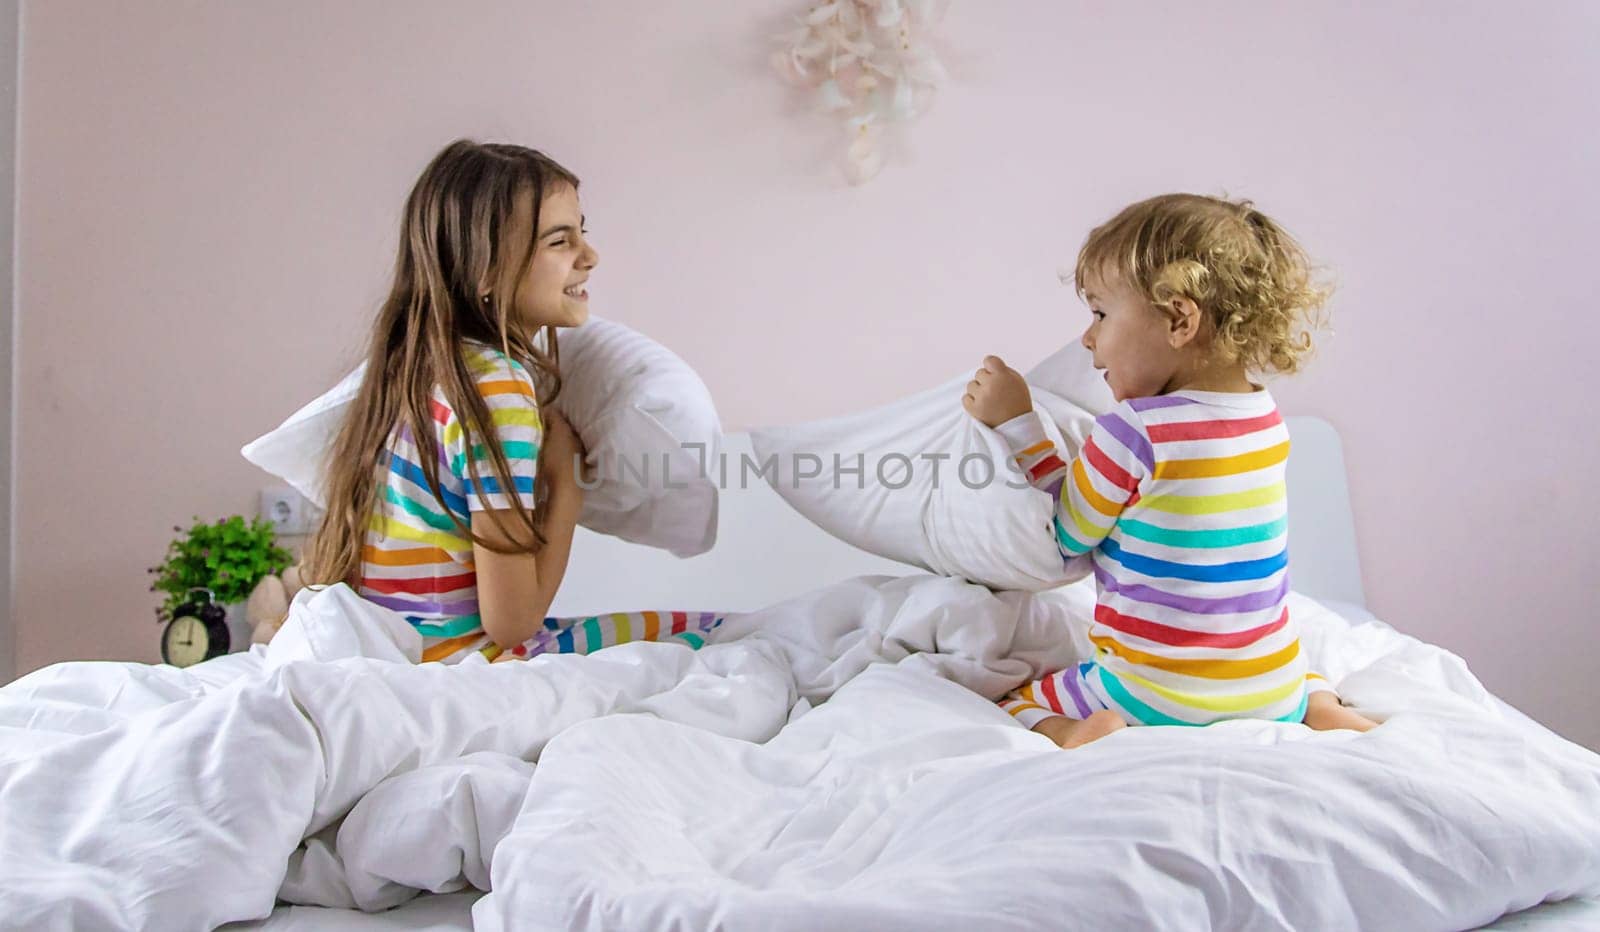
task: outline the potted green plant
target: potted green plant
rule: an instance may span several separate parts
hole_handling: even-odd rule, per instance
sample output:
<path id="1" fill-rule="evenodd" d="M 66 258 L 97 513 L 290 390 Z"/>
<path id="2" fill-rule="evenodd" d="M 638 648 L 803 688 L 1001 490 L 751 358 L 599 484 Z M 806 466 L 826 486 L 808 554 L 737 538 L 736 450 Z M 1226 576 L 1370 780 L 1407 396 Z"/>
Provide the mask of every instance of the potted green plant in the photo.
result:
<path id="1" fill-rule="evenodd" d="M 243 517 L 236 515 L 207 524 L 197 517 L 186 533 L 180 526 L 172 529 L 180 535 L 169 544 L 165 560 L 147 571 L 156 577 L 150 591 L 166 593 L 163 604 L 155 610 L 159 621 L 170 619 L 175 608 L 190 600 L 195 589 L 209 590 L 212 599 L 226 607 L 232 650 L 249 644 L 249 626 L 244 617 L 244 602 L 263 577 L 281 572 L 293 562 L 292 553 L 277 545 L 273 524 L 260 518 L 247 523 Z"/>

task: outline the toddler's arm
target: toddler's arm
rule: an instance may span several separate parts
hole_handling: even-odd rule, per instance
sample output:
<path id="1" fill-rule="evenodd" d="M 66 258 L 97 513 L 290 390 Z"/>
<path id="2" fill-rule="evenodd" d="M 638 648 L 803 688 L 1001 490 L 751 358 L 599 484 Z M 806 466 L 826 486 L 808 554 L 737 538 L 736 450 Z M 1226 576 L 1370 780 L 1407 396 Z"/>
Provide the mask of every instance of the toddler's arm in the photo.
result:
<path id="1" fill-rule="evenodd" d="M 1154 469 L 1150 444 L 1135 414 L 1124 405 L 1098 418 L 1077 459 L 1064 463 L 1054 445 L 1046 436 L 1036 413 L 1030 412 L 996 426 L 1031 484 L 1052 495 L 1055 505 L 1053 522 L 1057 547 L 1065 560 L 1071 561 L 1088 553 L 1107 537 L 1125 508 L 1137 500 L 1140 481 Z"/>

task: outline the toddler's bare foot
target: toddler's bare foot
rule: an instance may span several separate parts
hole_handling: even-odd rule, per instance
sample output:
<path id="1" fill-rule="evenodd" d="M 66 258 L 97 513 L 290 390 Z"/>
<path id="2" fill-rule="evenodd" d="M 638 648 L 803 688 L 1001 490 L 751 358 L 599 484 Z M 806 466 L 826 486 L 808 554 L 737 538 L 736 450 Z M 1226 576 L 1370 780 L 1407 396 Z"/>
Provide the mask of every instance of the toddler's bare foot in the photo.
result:
<path id="1" fill-rule="evenodd" d="M 1304 723 L 1313 730 L 1333 730 L 1344 729 L 1366 732 L 1377 726 L 1377 723 L 1341 704 L 1337 697 L 1331 692 L 1320 691 L 1309 696 Z"/>
<path id="2" fill-rule="evenodd" d="M 1041 721 L 1031 729 L 1048 737 L 1064 749 L 1075 748 L 1125 728 L 1126 724 L 1118 714 L 1110 711 L 1098 711 L 1081 721 L 1062 716 L 1054 716 Z"/>

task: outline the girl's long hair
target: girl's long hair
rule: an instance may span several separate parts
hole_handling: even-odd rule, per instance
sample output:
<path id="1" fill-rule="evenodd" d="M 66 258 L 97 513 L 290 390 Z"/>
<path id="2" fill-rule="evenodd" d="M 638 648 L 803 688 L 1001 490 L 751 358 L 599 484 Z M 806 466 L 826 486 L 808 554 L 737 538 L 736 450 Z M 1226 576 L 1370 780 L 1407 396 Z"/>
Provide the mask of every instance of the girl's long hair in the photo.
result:
<path id="1" fill-rule="evenodd" d="M 532 261 L 543 197 L 562 184 L 578 187 L 578 178 L 545 155 L 526 147 L 459 140 L 444 148 L 425 169 L 406 200 L 393 285 L 378 314 L 367 347 L 365 376 L 324 464 L 327 513 L 306 548 L 301 572 L 307 584 L 357 583 L 367 533 L 374 520 L 390 463 L 389 442 L 395 430 L 407 433 L 416 446 L 428 489 L 464 538 L 506 553 L 481 539 L 444 503 L 439 480 L 440 444 L 431 408 L 436 386 L 462 426 L 469 454 L 464 458 L 481 501 L 485 499 L 471 445 L 481 443 L 501 489 L 515 489 L 486 404 L 464 359 L 465 342 L 496 346 L 532 374 L 539 406 L 551 403 L 560 392 L 559 354 L 554 326 L 535 333 L 515 319 L 514 296 Z M 537 521 L 548 492 L 536 482 L 534 509 L 525 508 L 512 497 L 515 533 L 494 517 L 498 529 L 519 545 L 509 552 L 536 552 L 545 542 Z M 533 209 L 525 237 L 512 235 L 518 205 L 531 200 Z"/>

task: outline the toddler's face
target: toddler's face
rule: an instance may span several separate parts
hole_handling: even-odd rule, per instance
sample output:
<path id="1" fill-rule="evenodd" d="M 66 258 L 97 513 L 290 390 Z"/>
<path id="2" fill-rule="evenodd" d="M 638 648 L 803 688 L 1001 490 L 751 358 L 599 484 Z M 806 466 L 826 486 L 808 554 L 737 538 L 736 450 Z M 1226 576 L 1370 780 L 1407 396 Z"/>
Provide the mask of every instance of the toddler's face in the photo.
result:
<path id="1" fill-rule="evenodd" d="M 526 274 L 516 289 L 515 310 L 519 319 L 530 329 L 543 326 L 572 327 L 582 324 L 588 317 L 588 295 L 585 284 L 599 257 L 587 240 L 577 190 L 569 185 L 561 185 L 547 192 L 542 199 L 535 251 Z M 526 208 L 520 212 L 519 223 L 525 226 L 525 216 L 531 213 L 531 197 Z"/>
<path id="2" fill-rule="evenodd" d="M 1092 352 L 1095 368 L 1105 370 L 1105 378 L 1117 401 L 1161 394 L 1178 372 L 1182 361 L 1181 353 L 1170 343 L 1171 321 L 1148 302 L 1142 294 L 1113 275 L 1087 277 L 1084 295 L 1092 314 L 1091 323 L 1081 338 L 1082 345 Z"/>

